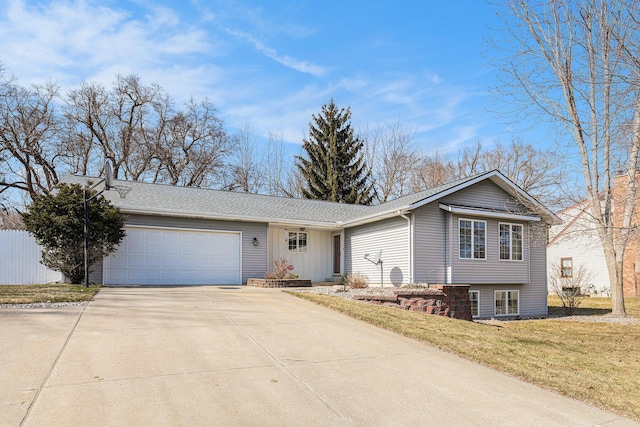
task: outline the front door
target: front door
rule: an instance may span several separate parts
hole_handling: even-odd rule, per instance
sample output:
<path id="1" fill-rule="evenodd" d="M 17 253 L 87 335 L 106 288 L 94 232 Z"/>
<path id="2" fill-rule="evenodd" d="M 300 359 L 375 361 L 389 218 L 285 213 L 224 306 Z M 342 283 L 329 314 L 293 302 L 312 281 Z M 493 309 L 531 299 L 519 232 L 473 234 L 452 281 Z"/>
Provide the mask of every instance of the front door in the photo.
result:
<path id="1" fill-rule="evenodd" d="M 341 274 L 341 235 L 334 235 L 333 238 L 333 274 Z"/>

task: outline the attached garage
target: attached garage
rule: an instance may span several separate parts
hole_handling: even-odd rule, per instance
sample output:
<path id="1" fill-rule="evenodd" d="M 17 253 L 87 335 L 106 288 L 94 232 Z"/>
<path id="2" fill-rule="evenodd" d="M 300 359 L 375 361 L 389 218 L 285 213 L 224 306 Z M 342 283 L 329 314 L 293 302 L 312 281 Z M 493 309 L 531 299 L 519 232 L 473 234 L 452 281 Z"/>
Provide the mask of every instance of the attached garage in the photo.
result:
<path id="1" fill-rule="evenodd" d="M 116 251 L 104 260 L 103 283 L 107 285 L 177 285 L 242 284 L 241 247 L 241 232 L 133 226 L 127 226 L 126 231 L 127 235 Z"/>

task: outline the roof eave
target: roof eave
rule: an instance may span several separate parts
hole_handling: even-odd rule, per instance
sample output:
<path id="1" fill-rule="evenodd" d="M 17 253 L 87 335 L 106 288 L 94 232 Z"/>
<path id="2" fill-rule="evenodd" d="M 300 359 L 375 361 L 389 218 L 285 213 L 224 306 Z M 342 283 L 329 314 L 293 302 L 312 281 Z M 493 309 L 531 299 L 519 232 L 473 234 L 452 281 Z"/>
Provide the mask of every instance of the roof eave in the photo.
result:
<path id="1" fill-rule="evenodd" d="M 363 217 L 348 221 L 345 221 L 342 225 L 344 228 L 357 226 L 390 218 L 403 214 L 411 212 L 408 205 L 402 207 Z"/>
<path id="2" fill-rule="evenodd" d="M 452 205 L 441 203 L 439 203 L 439 208 L 448 212 L 460 215 L 469 215 L 506 220 L 512 220 L 532 222 L 538 222 L 542 220 L 539 216 L 527 215 L 515 212 L 506 212 L 485 210 L 469 207 Z"/>
<path id="3" fill-rule="evenodd" d="M 266 217 L 258 217 L 238 215 L 219 215 L 194 212 L 177 212 L 172 210 L 137 208 L 122 206 L 119 210 L 125 214 L 147 215 L 158 216 L 167 216 L 187 218 L 197 218 L 204 219 L 223 220 L 227 221 L 231 220 L 244 222 L 271 223 L 319 228 L 334 229 L 339 229 L 342 227 L 339 222 L 331 223 L 316 221 L 307 221 L 284 218 Z"/>

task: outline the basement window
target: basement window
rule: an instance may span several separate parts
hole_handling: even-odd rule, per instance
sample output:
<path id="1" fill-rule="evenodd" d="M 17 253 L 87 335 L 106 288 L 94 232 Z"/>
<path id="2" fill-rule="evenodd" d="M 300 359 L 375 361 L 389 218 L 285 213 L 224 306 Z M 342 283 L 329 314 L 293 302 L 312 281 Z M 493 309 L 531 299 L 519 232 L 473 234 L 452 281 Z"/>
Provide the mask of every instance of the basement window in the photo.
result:
<path id="1" fill-rule="evenodd" d="M 519 314 L 519 291 L 515 290 L 509 290 L 507 291 L 495 291 L 495 315 L 515 315 Z"/>
<path id="2" fill-rule="evenodd" d="M 476 318 L 479 314 L 479 291 L 475 290 L 471 291 L 469 291 L 469 295 L 471 308 L 472 316 Z"/>

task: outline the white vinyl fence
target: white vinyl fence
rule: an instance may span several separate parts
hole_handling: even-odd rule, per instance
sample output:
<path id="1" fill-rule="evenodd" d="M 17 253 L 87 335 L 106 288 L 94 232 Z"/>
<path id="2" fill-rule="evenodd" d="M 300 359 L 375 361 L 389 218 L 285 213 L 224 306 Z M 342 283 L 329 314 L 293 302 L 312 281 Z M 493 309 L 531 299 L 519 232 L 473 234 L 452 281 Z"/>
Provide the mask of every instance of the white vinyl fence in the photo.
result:
<path id="1" fill-rule="evenodd" d="M 62 273 L 50 270 L 40 263 L 42 249 L 28 232 L 17 230 L 0 230 L 0 284 L 5 285 L 17 285 L 56 282 L 62 280 Z"/>

